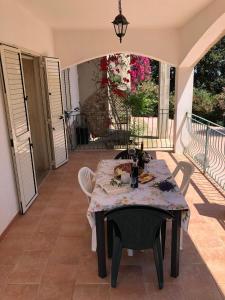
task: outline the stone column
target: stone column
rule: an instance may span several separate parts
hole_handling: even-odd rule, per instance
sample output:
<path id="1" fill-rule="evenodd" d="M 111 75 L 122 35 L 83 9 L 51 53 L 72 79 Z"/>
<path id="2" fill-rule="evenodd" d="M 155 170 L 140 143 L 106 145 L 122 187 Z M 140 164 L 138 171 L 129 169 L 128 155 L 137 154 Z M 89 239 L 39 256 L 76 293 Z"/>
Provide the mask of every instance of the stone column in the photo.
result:
<path id="1" fill-rule="evenodd" d="M 193 90 L 194 70 L 192 67 L 180 68 L 178 67 L 176 70 L 176 88 L 175 97 L 176 101 L 175 106 L 174 129 L 174 151 L 177 153 L 183 153 L 185 148 L 188 144 L 190 140 L 190 132 L 188 129 L 187 114 L 190 114 L 192 112 Z"/>
<path id="2" fill-rule="evenodd" d="M 169 110 L 169 103 L 170 83 L 170 67 L 167 63 L 160 62 L 159 78 L 160 80 L 160 93 L 159 97 L 158 116 L 158 134 L 159 138 L 167 138 L 168 136 L 168 130 Z"/>

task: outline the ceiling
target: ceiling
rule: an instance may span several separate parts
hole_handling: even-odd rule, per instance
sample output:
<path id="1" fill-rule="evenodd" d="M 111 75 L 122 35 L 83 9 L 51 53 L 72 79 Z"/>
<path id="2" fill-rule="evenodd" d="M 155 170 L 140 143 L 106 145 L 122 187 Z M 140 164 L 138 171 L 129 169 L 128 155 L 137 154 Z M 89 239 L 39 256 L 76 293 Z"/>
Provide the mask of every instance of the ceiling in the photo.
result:
<path id="1" fill-rule="evenodd" d="M 50 27 L 58 29 L 104 29 L 111 28 L 111 23 L 118 12 L 118 0 L 31 0 L 14 0 L 37 17 L 47 23 Z M 130 23 L 130 28 L 178 28 L 183 26 L 190 19 L 199 12 L 206 7 L 210 3 L 214 0 L 122 0 L 122 6 L 124 15 L 125 15 Z"/>

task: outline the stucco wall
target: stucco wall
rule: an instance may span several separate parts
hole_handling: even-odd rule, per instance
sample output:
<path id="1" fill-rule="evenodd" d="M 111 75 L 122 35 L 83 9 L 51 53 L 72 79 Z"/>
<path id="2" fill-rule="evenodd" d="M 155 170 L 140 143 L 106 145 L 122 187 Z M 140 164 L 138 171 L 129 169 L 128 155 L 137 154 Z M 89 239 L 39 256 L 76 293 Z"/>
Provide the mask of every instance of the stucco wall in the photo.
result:
<path id="1" fill-rule="evenodd" d="M 77 66 L 72 66 L 70 69 L 70 78 L 71 94 L 71 98 L 72 110 L 80 106 L 79 102 L 80 100 L 79 93 L 78 76 Z"/>
<path id="2" fill-rule="evenodd" d="M 89 97 L 96 93 L 96 84 L 94 80 L 94 72 L 98 73 L 99 71 L 98 67 L 99 61 L 99 59 L 95 59 L 84 63 L 82 63 L 77 66 L 78 74 L 79 89 L 80 101 L 80 105 L 82 106 Z"/>
<path id="3" fill-rule="evenodd" d="M 9 144 L 7 128 L 3 100 L 2 87 L 0 83 L 0 143 L 1 147 L 0 156 L 0 234 L 8 224 L 15 216 L 18 210 L 17 196 L 16 192 L 14 176 L 12 165 L 11 152 Z"/>
<path id="4" fill-rule="evenodd" d="M 158 60 L 167 62 L 172 65 L 177 65 L 179 56 L 179 37 L 176 30 L 172 29 L 162 30 L 138 30 L 130 28 L 121 44 L 119 43 L 118 39 L 114 34 L 112 27 L 110 30 L 53 30 L 56 55 L 60 57 L 61 61 L 63 67 L 67 67 L 73 64 L 78 64 L 82 62 L 109 54 L 116 53 L 132 53 L 151 57 Z"/>
<path id="5" fill-rule="evenodd" d="M 52 32 L 50 28 L 38 19 L 34 17 L 31 13 L 17 4 L 16 1 L 8 0 L 0 0 L 0 42 L 12 44 L 45 55 L 54 56 L 54 49 Z"/>
<path id="6" fill-rule="evenodd" d="M 41 54 L 50 56 L 54 55 L 53 41 L 50 29 L 24 9 L 17 6 L 15 2 L 10 0 L 0 0 L 0 18 L 1 22 L 0 31 L 0 41 L 7 44 L 7 43 L 16 45 Z M 11 153 L 8 138 L 8 132 L 6 122 L 3 98 L 2 92 L 2 88 L 0 85 L 0 143 L 1 147 L 0 156 L 0 234 L 2 233 L 17 213 L 18 209 L 16 190 L 13 170 L 12 165 Z"/>

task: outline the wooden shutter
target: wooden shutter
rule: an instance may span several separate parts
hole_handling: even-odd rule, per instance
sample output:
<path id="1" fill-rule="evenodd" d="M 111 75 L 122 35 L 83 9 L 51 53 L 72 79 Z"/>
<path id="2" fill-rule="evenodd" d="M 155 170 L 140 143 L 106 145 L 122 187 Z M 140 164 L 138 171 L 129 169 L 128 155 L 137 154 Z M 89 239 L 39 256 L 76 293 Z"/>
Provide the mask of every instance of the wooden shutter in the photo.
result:
<path id="1" fill-rule="evenodd" d="M 67 111 L 70 111 L 72 107 L 71 102 L 71 95 L 70 78 L 70 69 L 68 68 L 69 69 L 62 70 L 62 91 L 64 106 Z"/>
<path id="2" fill-rule="evenodd" d="M 24 82 L 22 65 L 21 54 L 19 50 L 11 47 L 4 46 L 0 46 L 2 72 L 5 96 L 5 104 L 10 138 L 13 157 L 18 193 L 20 206 L 22 213 L 26 211 L 36 197 L 37 195 L 37 189 L 34 164 L 32 145 L 27 105 L 27 100 Z"/>
<path id="3" fill-rule="evenodd" d="M 46 74 L 48 95 L 49 105 L 50 127 L 50 131 L 52 139 L 53 156 L 54 162 L 54 167 L 56 168 L 68 161 L 68 150 L 67 143 L 65 122 L 63 101 L 62 98 L 61 84 L 60 71 L 60 63 L 58 59 L 54 58 L 49 58 L 44 58 Z"/>

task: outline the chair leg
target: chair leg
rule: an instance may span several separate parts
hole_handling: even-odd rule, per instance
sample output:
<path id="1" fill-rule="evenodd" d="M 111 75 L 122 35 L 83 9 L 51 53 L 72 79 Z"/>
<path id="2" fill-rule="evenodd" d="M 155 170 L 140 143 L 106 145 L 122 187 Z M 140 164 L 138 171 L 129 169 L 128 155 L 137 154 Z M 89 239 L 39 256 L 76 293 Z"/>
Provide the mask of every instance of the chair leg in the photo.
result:
<path id="1" fill-rule="evenodd" d="M 114 237 L 113 246 L 112 264 L 111 275 L 111 287 L 115 288 L 116 287 L 118 274 L 120 263 L 122 252 L 122 245 L 118 237 Z"/>
<path id="2" fill-rule="evenodd" d="M 161 245 L 159 237 L 158 237 L 155 242 L 153 249 L 154 256 L 156 268 L 157 274 L 158 279 L 159 289 L 162 289 L 163 287 L 164 282 L 163 273 L 163 266 L 162 249 L 162 245 Z"/>
<path id="3" fill-rule="evenodd" d="M 180 250 L 183 250 L 183 230 L 181 227 L 180 234 Z"/>
<path id="4" fill-rule="evenodd" d="M 113 227 L 111 222 L 107 220 L 107 246 L 108 254 L 108 258 L 112 258 L 113 246 Z"/>
<path id="5" fill-rule="evenodd" d="M 128 256 L 132 257 L 134 252 L 133 251 L 132 249 L 127 249 L 127 252 Z"/>
<path id="6" fill-rule="evenodd" d="M 161 236 L 162 250 L 162 254 L 164 260 L 165 251 L 165 247 L 166 233 L 166 220 L 164 220 L 161 227 Z"/>

